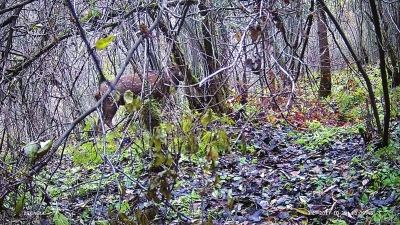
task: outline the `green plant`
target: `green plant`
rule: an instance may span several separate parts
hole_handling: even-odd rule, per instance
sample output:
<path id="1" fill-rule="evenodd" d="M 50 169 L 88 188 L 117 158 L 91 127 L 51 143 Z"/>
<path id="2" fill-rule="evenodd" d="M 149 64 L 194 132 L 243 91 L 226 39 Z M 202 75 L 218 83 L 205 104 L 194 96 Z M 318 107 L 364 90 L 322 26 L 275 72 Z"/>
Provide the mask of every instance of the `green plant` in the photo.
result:
<path id="1" fill-rule="evenodd" d="M 373 183 L 373 188 L 376 190 L 380 188 L 381 186 L 390 187 L 395 187 L 399 185 L 400 183 L 400 170 L 392 168 L 389 165 L 385 164 L 380 170 L 374 171 L 374 172 L 371 176 Z"/>
<path id="2" fill-rule="evenodd" d="M 310 131 L 306 133 L 299 133 L 298 135 L 298 139 L 294 142 L 297 144 L 303 145 L 306 149 L 311 151 L 323 148 L 329 148 L 331 144 L 335 142 L 335 137 L 337 137 L 348 132 L 341 128 L 322 126 L 321 122 L 315 121 L 311 121 L 313 122 L 308 122 L 307 126 Z"/>
<path id="3" fill-rule="evenodd" d="M 142 121 L 146 128 L 147 129 L 154 128 L 159 126 L 161 122 L 161 106 L 159 102 L 157 100 L 153 99 L 146 99 L 143 104 L 142 108 L 140 111 Z"/>
<path id="4" fill-rule="evenodd" d="M 331 224 L 338 225 L 347 225 L 347 224 L 344 220 L 340 220 L 339 218 L 339 220 L 335 219 L 331 221 Z"/>
<path id="5" fill-rule="evenodd" d="M 182 196 L 177 199 L 172 201 L 172 204 L 176 207 L 183 213 L 187 215 L 190 214 L 192 214 L 192 216 L 200 216 L 201 212 L 200 207 L 197 208 L 196 211 L 193 211 L 193 203 L 201 200 L 201 195 L 197 192 L 195 190 L 191 190 L 193 191 L 189 194 L 185 196 Z"/>
<path id="6" fill-rule="evenodd" d="M 399 158 L 400 149 L 394 147 L 393 144 L 390 144 L 389 146 L 382 148 L 379 149 L 375 152 L 376 156 L 387 160 L 391 160 L 394 161 Z"/>
<path id="7" fill-rule="evenodd" d="M 398 214 L 396 213 L 394 209 L 383 206 L 384 207 L 379 208 L 375 208 L 374 211 L 373 215 L 371 217 L 374 224 L 379 224 L 377 225 L 384 224 L 399 224 L 400 222 L 400 218 Z"/>
<path id="8" fill-rule="evenodd" d="M 241 157 L 239 158 L 239 162 L 242 166 L 243 165 L 247 164 L 247 159 L 245 157 Z"/>

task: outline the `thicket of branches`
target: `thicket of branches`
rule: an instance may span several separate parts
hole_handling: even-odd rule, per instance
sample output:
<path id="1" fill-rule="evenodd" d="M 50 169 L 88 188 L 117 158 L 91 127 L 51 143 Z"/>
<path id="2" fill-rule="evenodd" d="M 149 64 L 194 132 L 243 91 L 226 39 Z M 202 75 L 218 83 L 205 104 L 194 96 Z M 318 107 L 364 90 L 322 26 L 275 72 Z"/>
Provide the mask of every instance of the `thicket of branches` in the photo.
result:
<path id="1" fill-rule="evenodd" d="M 57 155 L 64 144 L 82 139 L 84 122 L 99 117 L 95 110 L 101 102 L 95 102 L 93 97 L 99 86 L 99 82 L 105 78 L 109 80 L 124 73 L 133 72 L 141 73 L 150 69 L 161 70 L 172 62 L 177 64 L 185 78 L 179 89 L 183 94 L 181 109 L 203 110 L 207 107 L 220 114 L 229 112 L 225 101 L 233 96 L 232 87 L 242 98 L 242 103 L 246 104 L 248 96 L 255 97 L 263 96 L 276 104 L 276 97 L 283 96 L 286 103 L 278 105 L 281 111 L 289 110 L 294 100 L 298 82 L 308 80 L 311 88 L 319 89 L 312 73 L 320 70 L 319 34 L 315 24 L 319 13 L 326 14 L 322 7 L 326 4 L 340 27 L 335 26 L 331 17 L 327 16 L 328 40 L 331 52 L 330 63 L 332 71 L 341 70 L 358 62 L 362 67 L 379 62 L 378 46 L 370 4 L 365 1 L 350 1 L 345 4 L 341 1 L 318 2 L 312 1 L 224 1 L 87 1 L 4 1 L 0 2 L 1 71 L 0 98 L 0 211 L 15 205 L 16 198 L 9 196 L 16 196 L 34 186 L 26 185 L 24 190 L 18 189 L 24 184 L 30 184 L 36 175 Z M 400 3 L 396 1 L 377 1 L 382 37 L 382 46 L 385 51 L 386 68 L 394 86 L 400 85 L 399 52 L 400 40 Z M 55 139 L 54 147 L 41 159 L 30 165 L 22 149 L 25 144 L 34 141 L 43 141 Z M 116 36 L 115 40 L 104 50 L 96 50 L 94 46 L 97 40 L 109 36 Z M 353 57 L 338 29 L 343 30 L 357 57 Z M 362 79 L 355 68 L 352 75 Z"/>

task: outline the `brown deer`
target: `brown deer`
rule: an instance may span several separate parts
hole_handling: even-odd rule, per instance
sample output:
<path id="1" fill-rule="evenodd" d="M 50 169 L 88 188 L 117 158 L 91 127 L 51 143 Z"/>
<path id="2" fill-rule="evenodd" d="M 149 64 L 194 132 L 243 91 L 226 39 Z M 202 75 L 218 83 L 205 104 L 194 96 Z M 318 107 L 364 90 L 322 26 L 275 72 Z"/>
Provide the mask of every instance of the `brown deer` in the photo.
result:
<path id="1" fill-rule="evenodd" d="M 147 87 L 151 86 L 151 96 L 156 99 L 159 100 L 170 93 L 170 89 L 171 85 L 177 85 L 179 81 L 183 81 L 183 77 L 178 68 L 177 67 L 173 67 L 166 72 L 161 73 L 157 71 L 148 71 L 147 76 L 137 74 L 137 73 L 125 75 L 121 76 L 119 80 L 115 86 L 113 92 L 116 91 L 119 93 L 119 99 L 115 99 L 113 94 L 111 94 L 103 101 L 102 106 L 102 117 L 105 123 L 109 128 L 113 128 L 112 120 L 116 113 L 120 105 L 125 105 L 124 99 L 123 97 L 125 92 L 128 90 L 132 91 L 134 95 L 139 96 L 142 92 L 142 82 L 147 79 Z M 98 101 L 107 91 L 112 81 L 111 81 L 101 83 L 99 90 L 95 95 L 95 99 Z M 147 91 L 142 94 L 147 95 L 148 93 Z"/>

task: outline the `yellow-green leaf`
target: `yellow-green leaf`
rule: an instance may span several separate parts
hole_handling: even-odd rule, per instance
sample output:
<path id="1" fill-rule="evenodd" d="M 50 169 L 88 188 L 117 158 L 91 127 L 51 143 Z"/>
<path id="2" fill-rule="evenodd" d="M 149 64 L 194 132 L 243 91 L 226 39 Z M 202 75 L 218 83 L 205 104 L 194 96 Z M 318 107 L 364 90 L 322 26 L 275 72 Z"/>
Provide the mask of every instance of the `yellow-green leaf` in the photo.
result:
<path id="1" fill-rule="evenodd" d="M 128 104 L 131 104 L 133 102 L 134 96 L 133 92 L 131 90 L 127 90 L 124 94 L 124 102 Z"/>
<path id="2" fill-rule="evenodd" d="M 123 99 L 124 97 L 125 106 L 127 110 L 129 113 L 133 113 L 134 108 L 132 102 L 133 104 L 133 92 L 129 90 L 127 90 L 124 94 Z"/>
<path id="3" fill-rule="evenodd" d="M 207 156 L 207 160 L 212 161 L 213 161 L 217 160 L 219 155 L 218 152 L 217 148 L 211 146 L 209 149 Z"/>
<path id="4" fill-rule="evenodd" d="M 106 48 L 115 38 L 115 36 L 109 36 L 98 40 L 95 45 L 96 49 L 98 50 L 102 50 Z"/>
<path id="5" fill-rule="evenodd" d="M 158 167 L 162 165 L 165 162 L 166 158 L 161 152 L 160 153 L 156 153 L 154 157 L 155 157 L 154 166 L 154 167 Z"/>
<path id="6" fill-rule="evenodd" d="M 141 100 L 139 96 L 138 97 L 133 99 L 132 104 L 134 108 L 136 111 L 140 109 L 141 105 Z"/>
<path id="7" fill-rule="evenodd" d="M 172 165 L 174 161 L 172 156 L 173 155 L 169 154 L 168 153 L 165 163 L 166 166 L 171 166 Z"/>
<path id="8" fill-rule="evenodd" d="M 166 122 L 165 129 L 165 130 L 167 134 L 171 133 L 172 129 L 172 124 L 168 122 L 167 124 Z"/>
<path id="9" fill-rule="evenodd" d="M 44 142 L 41 142 L 40 144 L 41 148 L 39 149 L 37 153 L 37 157 L 41 157 L 45 155 L 51 148 L 53 144 L 53 140 L 51 139 L 52 140 L 48 140 Z"/>
<path id="10" fill-rule="evenodd" d="M 307 209 L 303 208 L 294 208 L 295 210 L 301 214 L 306 215 L 310 215 L 310 213 Z"/>
<path id="11" fill-rule="evenodd" d="M 160 137 L 160 133 L 159 129 L 154 129 L 154 133 L 152 139 L 156 152 L 160 152 L 162 147 L 161 146 L 162 143 Z"/>
<path id="12" fill-rule="evenodd" d="M 190 130 L 192 122 L 191 118 L 187 115 L 186 114 L 183 118 L 183 123 L 182 128 L 184 132 L 184 133 L 188 133 L 189 129 Z"/>
<path id="13" fill-rule="evenodd" d="M 212 111 L 209 109 L 203 116 L 201 119 L 201 124 L 205 127 L 207 126 L 210 121 L 211 123 L 212 117 Z"/>
<path id="14" fill-rule="evenodd" d="M 53 217 L 53 221 L 55 224 L 56 225 L 70 225 L 70 223 L 69 223 L 67 218 L 62 214 L 58 212 L 56 213 L 55 213 Z"/>

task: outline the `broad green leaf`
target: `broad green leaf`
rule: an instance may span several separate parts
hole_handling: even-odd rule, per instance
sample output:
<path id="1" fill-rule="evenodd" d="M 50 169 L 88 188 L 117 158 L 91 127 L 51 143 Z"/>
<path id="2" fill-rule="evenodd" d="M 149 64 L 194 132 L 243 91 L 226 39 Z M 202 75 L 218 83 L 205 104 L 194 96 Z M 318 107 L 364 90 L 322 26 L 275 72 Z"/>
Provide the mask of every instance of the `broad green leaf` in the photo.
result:
<path id="1" fill-rule="evenodd" d="M 130 206 L 127 200 L 124 200 L 121 205 L 120 213 L 121 212 L 128 212 L 130 210 Z"/>
<path id="2" fill-rule="evenodd" d="M 115 36 L 109 36 L 98 40 L 95 45 L 96 49 L 98 50 L 102 50 L 106 48 L 115 38 Z"/>
<path id="3" fill-rule="evenodd" d="M 53 140 L 51 139 L 52 140 L 48 140 L 44 142 L 41 142 L 40 144 L 41 148 L 38 151 L 37 156 L 40 157 L 44 156 L 51 148 L 53 144 Z"/>
<path id="4" fill-rule="evenodd" d="M 28 159 L 30 163 L 34 162 L 37 156 L 37 154 L 39 150 L 40 145 L 38 143 L 34 142 L 29 142 L 24 148 L 24 153 L 25 155 Z"/>
<path id="5" fill-rule="evenodd" d="M 166 122 L 165 129 L 165 130 L 167 134 L 171 133 L 172 129 L 172 124 L 168 122 L 167 124 Z"/>
<path id="6" fill-rule="evenodd" d="M 55 213 L 53 217 L 53 221 L 55 224 L 56 225 L 70 225 L 70 223 L 69 223 L 67 218 L 62 214 L 58 212 L 56 213 Z"/>
<path id="7" fill-rule="evenodd" d="M 161 132 L 157 129 L 154 130 L 153 139 L 152 137 L 153 142 L 156 152 L 160 152 L 162 147 L 161 146 L 161 142 L 162 144 L 160 137 L 160 133 L 158 132 Z"/>
<path id="8" fill-rule="evenodd" d="M 121 98 L 121 93 L 119 91 L 115 90 L 113 91 L 112 92 L 112 96 L 116 102 L 120 102 L 119 101 Z"/>
<path id="9" fill-rule="evenodd" d="M 218 153 L 218 149 L 216 148 L 211 145 L 211 149 L 210 147 L 207 155 L 207 160 L 212 161 L 213 161 L 217 160 L 219 155 Z"/>
<path id="10" fill-rule="evenodd" d="M 203 116 L 201 119 L 201 124 L 205 127 L 207 126 L 210 121 L 211 123 L 212 117 L 212 111 L 209 109 Z"/>
<path id="11" fill-rule="evenodd" d="M 141 100 L 139 96 L 138 97 L 133 99 L 132 104 L 135 110 L 138 111 L 141 107 L 142 103 L 141 105 Z"/>
<path id="12" fill-rule="evenodd" d="M 229 140 L 227 136 L 226 131 L 225 129 L 221 129 L 218 133 L 217 137 L 218 137 L 219 142 L 221 143 L 224 148 L 230 150 L 230 145 Z"/>
<path id="13" fill-rule="evenodd" d="M 157 153 L 154 155 L 155 159 L 154 163 L 154 167 L 158 167 L 162 165 L 166 160 L 166 157 L 160 152 L 158 153 Z"/>
<path id="14" fill-rule="evenodd" d="M 172 156 L 173 155 L 169 154 L 168 153 L 165 163 L 166 166 L 171 166 L 172 165 L 174 161 Z"/>
<path id="15" fill-rule="evenodd" d="M 126 103 L 125 106 L 125 107 L 129 113 L 133 113 L 134 109 L 133 110 L 133 105 L 131 104 Z"/>
<path id="16" fill-rule="evenodd" d="M 17 200 L 14 214 L 17 218 L 18 217 L 22 211 L 24 206 L 25 200 L 25 192 L 24 194 L 20 196 Z"/>
<path id="17" fill-rule="evenodd" d="M 129 113 L 133 113 L 134 108 L 132 103 L 134 98 L 132 97 L 134 96 L 132 91 L 128 90 L 124 93 L 123 99 L 124 97 L 125 106 L 127 110 Z"/>
<path id="18" fill-rule="evenodd" d="M 134 95 L 132 91 L 131 90 L 127 90 L 124 94 L 124 102 L 128 104 L 132 104 L 133 103 Z"/>
<path id="19" fill-rule="evenodd" d="M 184 133 L 188 133 L 189 129 L 190 130 L 192 123 L 192 122 L 191 118 L 187 115 L 186 114 L 183 118 L 183 123 L 182 128 L 184 132 Z"/>
<path id="20" fill-rule="evenodd" d="M 365 206 L 368 202 L 368 196 L 364 193 L 362 196 L 362 199 L 361 201 Z"/>

